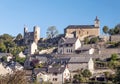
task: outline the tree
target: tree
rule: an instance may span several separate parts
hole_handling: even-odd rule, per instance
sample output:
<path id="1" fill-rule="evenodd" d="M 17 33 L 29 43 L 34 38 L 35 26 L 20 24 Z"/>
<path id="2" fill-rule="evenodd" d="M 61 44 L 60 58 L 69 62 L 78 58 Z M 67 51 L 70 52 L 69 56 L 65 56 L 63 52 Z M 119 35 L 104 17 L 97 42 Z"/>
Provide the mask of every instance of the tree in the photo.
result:
<path id="1" fill-rule="evenodd" d="M 16 55 L 15 61 L 19 62 L 21 65 L 25 65 L 24 64 L 26 58 L 21 58 L 17 56 Z"/>
<path id="2" fill-rule="evenodd" d="M 87 44 L 89 43 L 89 39 L 87 37 L 84 39 L 84 43 Z"/>
<path id="3" fill-rule="evenodd" d="M 120 30 L 120 28 L 116 26 L 114 29 L 114 33 L 116 34 L 119 34 Z"/>
<path id="4" fill-rule="evenodd" d="M 16 37 L 15 41 L 16 40 L 18 41 L 21 40 L 23 38 L 21 33 L 19 33 Z"/>
<path id="5" fill-rule="evenodd" d="M 77 83 L 84 82 L 85 81 L 83 76 L 81 75 L 83 74 L 78 73 L 80 74 L 75 74 L 73 77 L 74 80 L 73 83 Z"/>
<path id="6" fill-rule="evenodd" d="M 109 29 L 108 26 L 104 26 L 103 28 L 103 32 L 106 34 L 107 34 Z"/>
<path id="7" fill-rule="evenodd" d="M 85 69 L 82 73 L 83 77 L 90 78 L 88 77 L 92 76 L 92 73 L 87 69 Z"/>
<path id="8" fill-rule="evenodd" d="M 2 62 L 7 62 L 7 57 L 5 56 L 4 55 L 1 59 Z"/>
<path id="9" fill-rule="evenodd" d="M 3 42 L 0 42 L 0 52 L 5 52 L 6 51 L 6 47 Z"/>
<path id="10" fill-rule="evenodd" d="M 91 38 L 89 42 L 91 44 L 97 43 L 99 41 L 98 37 L 93 37 L 95 38 Z"/>
<path id="11" fill-rule="evenodd" d="M 48 28 L 46 33 L 48 38 L 53 38 L 57 36 L 58 35 L 58 31 L 55 26 L 52 26 Z"/>
<path id="12" fill-rule="evenodd" d="M 115 34 L 114 29 L 109 29 L 108 33 L 110 34 L 108 35 L 114 35 Z"/>
<path id="13" fill-rule="evenodd" d="M 116 84 L 120 84 L 120 69 L 117 69 L 114 79 L 114 83 Z"/>
<path id="14" fill-rule="evenodd" d="M 116 61 L 118 57 L 119 56 L 115 53 L 111 55 L 111 59 L 112 61 Z"/>
<path id="15" fill-rule="evenodd" d="M 14 38 L 10 35 L 8 34 L 4 34 L 0 36 L 0 39 L 4 39 L 2 40 L 7 41 L 9 40 L 10 41 Z"/>
<path id="16" fill-rule="evenodd" d="M 25 77 L 25 72 L 23 71 L 16 71 L 12 74 L 8 74 L 4 76 L 0 76 L 0 84 L 28 84 L 27 81 L 27 79 Z"/>

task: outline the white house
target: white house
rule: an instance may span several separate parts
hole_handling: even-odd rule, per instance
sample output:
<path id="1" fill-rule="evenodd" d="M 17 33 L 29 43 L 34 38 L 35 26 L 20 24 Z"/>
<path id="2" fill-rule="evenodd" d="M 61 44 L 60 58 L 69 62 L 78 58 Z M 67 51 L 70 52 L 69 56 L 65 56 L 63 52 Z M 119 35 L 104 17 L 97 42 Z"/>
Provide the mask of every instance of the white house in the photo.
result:
<path id="1" fill-rule="evenodd" d="M 18 56 L 21 58 L 25 58 L 26 56 L 22 53 L 24 52 L 20 52 Z"/>
<path id="2" fill-rule="evenodd" d="M 0 65 L 0 75 L 5 75 L 9 73 L 10 73 L 9 70 L 6 69 L 2 64 L 1 62 Z"/>
<path id="3" fill-rule="evenodd" d="M 34 71 L 36 75 L 38 83 L 39 82 L 44 81 L 48 81 L 53 83 L 54 84 L 61 84 L 65 83 L 66 80 L 68 80 L 69 82 L 70 78 L 70 73 L 67 67 L 61 66 L 63 67 L 59 66 L 61 67 L 50 67 L 46 69 L 45 68 L 41 69 L 43 68 L 35 69 Z"/>
<path id="4" fill-rule="evenodd" d="M 37 45 L 34 41 L 31 45 L 30 43 L 29 49 L 28 47 L 29 54 L 34 54 L 37 50 Z"/>
<path id="5" fill-rule="evenodd" d="M 34 71 L 35 76 L 36 74 L 37 82 L 39 82 L 46 81 L 44 82 L 49 81 L 49 77 L 47 73 L 47 69 L 45 68 L 35 68 Z"/>
<path id="6" fill-rule="evenodd" d="M 81 47 L 81 43 L 79 39 L 77 38 L 61 38 L 59 42 L 58 43 L 58 53 L 61 54 L 71 54 L 75 53 L 75 50 L 79 49 Z"/>

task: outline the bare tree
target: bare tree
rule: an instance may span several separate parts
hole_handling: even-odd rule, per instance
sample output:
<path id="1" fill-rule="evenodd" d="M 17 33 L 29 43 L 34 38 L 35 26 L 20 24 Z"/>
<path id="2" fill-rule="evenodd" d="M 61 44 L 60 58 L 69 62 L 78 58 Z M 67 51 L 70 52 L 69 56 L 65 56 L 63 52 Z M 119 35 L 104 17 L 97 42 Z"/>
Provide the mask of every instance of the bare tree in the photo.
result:
<path id="1" fill-rule="evenodd" d="M 0 76 L 0 84 L 27 84 L 27 81 L 25 77 L 25 72 L 23 71 L 16 71 L 12 74 L 8 74 L 5 76 Z"/>
<path id="2" fill-rule="evenodd" d="M 55 26 L 52 26 L 48 27 L 46 34 L 47 34 L 47 38 L 53 38 L 57 36 L 58 35 L 58 31 Z"/>

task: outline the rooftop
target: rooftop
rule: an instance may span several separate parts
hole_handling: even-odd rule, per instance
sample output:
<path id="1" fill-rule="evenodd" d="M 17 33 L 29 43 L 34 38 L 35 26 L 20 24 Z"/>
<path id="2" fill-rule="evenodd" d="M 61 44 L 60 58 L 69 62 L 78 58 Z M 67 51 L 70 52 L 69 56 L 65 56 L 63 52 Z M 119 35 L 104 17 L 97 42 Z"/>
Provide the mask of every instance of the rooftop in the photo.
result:
<path id="1" fill-rule="evenodd" d="M 73 29 L 82 28 L 80 29 L 89 28 L 94 28 L 94 25 L 70 25 L 65 28 L 67 29 Z"/>
<path id="2" fill-rule="evenodd" d="M 90 59 L 90 57 L 71 57 L 69 63 L 88 63 Z"/>

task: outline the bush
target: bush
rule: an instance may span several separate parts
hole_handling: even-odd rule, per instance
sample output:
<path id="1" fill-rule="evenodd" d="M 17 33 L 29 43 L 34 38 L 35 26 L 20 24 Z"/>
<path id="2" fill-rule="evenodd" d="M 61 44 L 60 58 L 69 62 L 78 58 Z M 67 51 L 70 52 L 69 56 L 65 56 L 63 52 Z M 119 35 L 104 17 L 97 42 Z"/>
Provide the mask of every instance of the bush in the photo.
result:
<path id="1" fill-rule="evenodd" d="M 27 84 L 27 81 L 25 77 L 25 72 L 23 71 L 16 71 L 12 74 L 8 74 L 5 76 L 0 76 L 0 84 Z"/>

